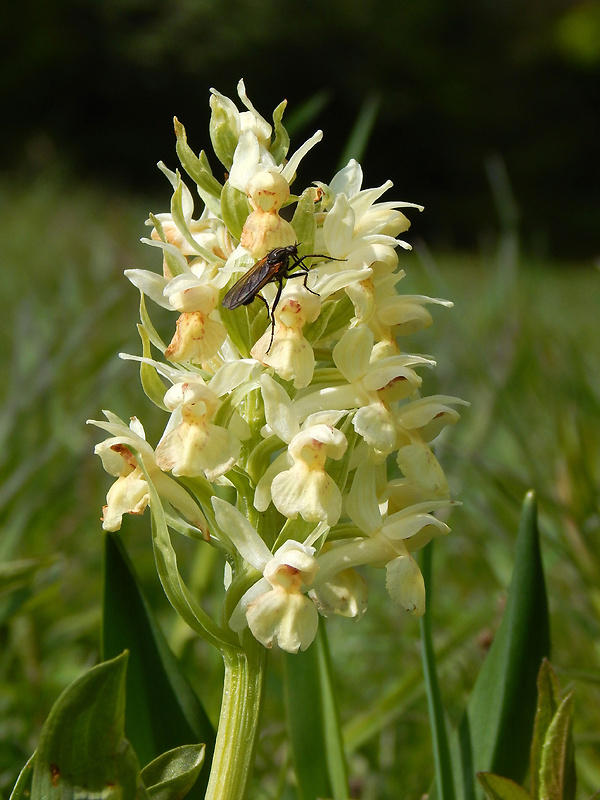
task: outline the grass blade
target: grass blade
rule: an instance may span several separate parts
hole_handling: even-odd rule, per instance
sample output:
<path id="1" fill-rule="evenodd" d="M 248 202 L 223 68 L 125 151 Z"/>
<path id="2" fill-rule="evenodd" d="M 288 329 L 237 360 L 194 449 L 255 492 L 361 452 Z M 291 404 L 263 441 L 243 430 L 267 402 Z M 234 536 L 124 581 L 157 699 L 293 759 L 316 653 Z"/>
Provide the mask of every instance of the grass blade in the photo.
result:
<path id="1" fill-rule="evenodd" d="M 349 796 L 346 766 L 340 724 L 332 681 L 332 669 L 324 626 L 321 622 L 315 642 L 304 652 L 286 655 L 284 661 L 284 687 L 289 730 L 298 787 L 298 794 L 301 800 L 315 800 L 322 797 L 344 800 Z"/>
<path id="2" fill-rule="evenodd" d="M 433 647 L 431 627 L 432 587 L 431 575 L 432 549 L 432 542 L 423 551 L 421 565 L 427 591 L 427 609 L 420 621 L 423 669 L 424 673 L 431 730 L 437 792 L 438 800 L 455 800 L 452 763 L 445 721 L 445 716 L 438 682 L 435 656 Z"/>
<path id="3" fill-rule="evenodd" d="M 540 553 L 536 500 L 531 491 L 524 501 L 515 554 L 515 563 L 505 611 L 500 625 L 471 695 L 459 732 L 465 798 L 475 797 L 474 776 L 478 771 L 494 772 L 521 783 L 527 770 L 537 697 L 537 675 L 541 661 L 550 652 L 550 629 L 545 582 Z"/>
<path id="4" fill-rule="evenodd" d="M 126 732 L 142 764 L 147 764 L 165 752 L 179 746 L 203 742 L 207 747 L 206 757 L 209 764 L 212 756 L 215 734 L 202 705 L 188 683 L 154 619 L 137 583 L 122 544 L 117 536 L 105 535 L 105 571 L 103 621 L 103 658 L 110 658 L 126 649 L 130 651 L 127 681 L 127 707 Z M 189 797 L 202 797 L 207 782 L 207 774 L 203 774 Z"/>

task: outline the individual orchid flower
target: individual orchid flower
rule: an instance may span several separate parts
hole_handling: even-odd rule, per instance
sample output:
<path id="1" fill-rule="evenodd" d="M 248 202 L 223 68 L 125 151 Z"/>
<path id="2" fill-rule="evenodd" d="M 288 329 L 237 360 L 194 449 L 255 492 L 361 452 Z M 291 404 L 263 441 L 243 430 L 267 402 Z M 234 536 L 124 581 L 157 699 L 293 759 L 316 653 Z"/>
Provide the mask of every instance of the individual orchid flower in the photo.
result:
<path id="1" fill-rule="evenodd" d="M 394 449 L 395 439 L 394 413 L 390 404 L 411 395 L 420 387 L 422 380 L 412 367 L 419 365 L 433 365 L 432 360 L 419 356 L 397 355 L 373 359 L 373 335 L 369 328 L 363 325 L 348 330 L 333 350 L 334 361 L 354 391 L 359 402 L 353 406 L 358 408 L 353 420 L 354 428 L 377 454 L 387 455 Z"/>
<path id="2" fill-rule="evenodd" d="M 393 186 L 391 180 L 376 188 L 361 191 L 362 179 L 362 169 L 355 160 L 351 160 L 346 167 L 334 177 L 329 187 L 323 187 L 329 207 L 322 226 L 322 244 L 332 256 L 346 258 L 352 263 L 353 255 L 372 244 L 379 244 L 392 250 L 398 245 L 410 250 L 410 244 L 395 238 L 399 233 L 408 230 L 410 223 L 402 212 L 396 210 L 401 207 L 411 207 L 422 210 L 422 206 L 416 204 L 403 202 L 376 203 L 380 196 Z"/>
<path id="3" fill-rule="evenodd" d="M 247 216 L 240 235 L 240 245 L 248 251 L 256 259 L 262 258 L 271 250 L 277 247 L 283 247 L 295 243 L 296 235 L 290 223 L 281 216 L 279 212 L 290 196 L 289 184 L 283 176 L 274 170 L 258 170 L 248 178 L 245 189 L 252 212 Z"/>
<path id="4" fill-rule="evenodd" d="M 227 332 L 219 317 L 217 310 L 219 292 L 208 272 L 198 277 L 186 265 L 185 271 L 170 280 L 145 270 L 127 270 L 125 274 L 134 285 L 145 295 L 164 308 L 181 312 L 176 324 L 176 331 L 164 355 L 174 363 L 190 362 L 201 365 L 216 354 L 226 338 Z"/>
<path id="5" fill-rule="evenodd" d="M 400 406 L 395 414 L 396 436 L 396 461 L 405 478 L 396 480 L 396 492 L 403 495 L 405 506 L 432 499 L 447 499 L 451 495 L 444 472 L 428 443 L 435 439 L 446 425 L 456 424 L 460 415 L 451 405 L 469 405 L 458 398 L 442 396 L 431 396 L 418 399 Z"/>
<path id="6" fill-rule="evenodd" d="M 88 420 L 88 424 L 92 424 L 114 435 L 95 446 L 94 452 L 99 455 L 106 471 L 117 479 L 107 493 L 107 503 L 103 510 L 103 528 L 108 531 L 118 531 L 122 523 L 122 517 L 125 513 L 141 514 L 150 502 L 148 484 L 144 473 L 149 475 L 160 496 L 169 503 L 191 523 L 207 535 L 208 527 L 204 514 L 189 494 L 174 480 L 162 472 L 157 465 L 154 451 L 146 440 L 144 430 L 138 419 L 132 418 L 129 427 L 110 411 L 104 411 L 107 421 Z M 136 451 L 142 461 L 143 470 L 132 450 Z"/>
<path id="7" fill-rule="evenodd" d="M 342 497 L 340 489 L 326 471 L 325 467 L 327 458 L 341 459 L 347 448 L 347 440 L 343 433 L 334 426 L 343 414 L 339 411 L 327 412 L 309 417 L 301 426 L 296 417 L 292 404 L 285 390 L 268 375 L 262 375 L 260 380 L 268 429 L 288 445 L 287 450 L 274 461 L 257 484 L 253 506 L 263 512 L 271 501 L 284 516 L 294 520 L 299 514 L 305 520 L 311 522 L 325 521 L 330 527 L 336 523 L 341 515 Z"/>
<path id="8" fill-rule="evenodd" d="M 163 292 L 172 307 L 180 311 L 176 332 L 170 344 L 165 352 L 165 356 L 171 361 L 179 363 L 186 362 L 202 364 L 215 355 L 225 340 L 227 332 L 216 311 L 219 296 L 218 291 L 206 278 L 186 275 L 179 275 L 166 286 Z"/>
<path id="9" fill-rule="evenodd" d="M 333 350 L 333 358 L 340 372 L 346 380 L 346 385 L 340 384 L 306 394 L 295 403 L 296 412 L 299 418 L 304 419 L 310 414 L 323 408 L 338 409 L 357 409 L 353 419 L 354 428 L 380 458 L 393 452 L 396 438 L 393 403 L 414 394 L 421 384 L 421 379 L 411 367 L 422 365 L 433 365 L 434 361 L 420 356 L 396 355 L 384 358 L 374 359 L 373 334 L 366 325 L 347 330 Z"/>
<path id="10" fill-rule="evenodd" d="M 239 439 L 229 430 L 215 424 L 211 420 L 221 404 L 214 393 L 200 381 L 175 384 L 166 393 L 164 399 L 166 405 L 173 413 L 164 435 L 156 448 L 156 461 L 161 469 L 171 470 L 174 476 L 191 476 L 203 475 L 211 482 L 228 471 L 236 463 L 240 449 Z"/>
<path id="11" fill-rule="evenodd" d="M 247 624 L 255 637 L 266 647 L 276 646 L 291 653 L 306 649 L 313 642 L 318 626 L 318 612 L 313 602 L 306 596 L 305 591 L 313 581 L 317 567 L 314 548 L 292 540 L 286 541 L 275 553 L 271 553 L 264 542 L 246 518 L 235 508 L 223 500 L 213 496 L 212 502 L 217 522 L 222 531 L 231 539 L 243 559 L 263 576 L 245 592 L 236 606 L 229 621 L 231 629 L 239 633 Z"/>
<path id="12" fill-rule="evenodd" d="M 306 427 L 293 437 L 288 446 L 288 453 L 293 463 L 289 469 L 279 472 L 273 479 L 270 490 L 272 500 L 276 508 L 286 517 L 294 520 L 299 513 L 305 521 L 314 522 L 325 520 L 330 527 L 336 524 L 341 514 L 342 500 L 340 489 L 325 469 L 326 458 L 340 459 L 346 451 L 347 442 L 343 433 L 334 427 L 324 424 L 317 424 Z"/>
<path id="13" fill-rule="evenodd" d="M 417 615 L 423 615 L 425 608 L 425 587 L 419 568 L 411 553 L 427 544 L 435 536 L 449 532 L 447 525 L 432 515 L 431 511 L 450 506 L 452 501 L 430 501 L 407 507 L 392 513 L 387 508 L 382 512 L 376 490 L 376 466 L 365 459 L 358 467 L 346 503 L 346 511 L 357 527 L 366 534 L 369 538 L 334 542 L 329 550 L 319 558 L 319 581 L 326 581 L 340 570 L 362 564 L 386 567 L 386 585 L 391 597 L 406 609 Z"/>
<path id="14" fill-rule="evenodd" d="M 310 293 L 298 282 L 289 282 L 273 312 L 275 321 L 272 334 L 270 325 L 260 339 L 256 342 L 251 351 L 252 356 L 266 366 L 272 367 L 283 380 L 293 380 L 294 388 L 301 388 L 309 385 L 312 379 L 315 361 L 312 347 L 303 334 L 303 329 L 306 323 L 316 320 L 320 312 L 321 306 L 320 298 Z"/>
<path id="15" fill-rule="evenodd" d="M 272 333 L 270 325 L 252 349 L 251 354 L 264 365 L 272 367 L 283 380 L 293 380 L 294 388 L 299 389 L 309 385 L 313 376 L 315 361 L 313 348 L 302 332 L 306 324 L 317 320 L 323 304 L 329 297 L 353 282 L 367 277 L 372 271 L 368 268 L 357 270 L 345 270 L 341 272 L 335 267 L 329 268 L 335 262 L 324 262 L 310 271 L 311 288 L 304 288 L 302 276 L 288 281 L 273 312 L 275 323 Z M 264 291 L 272 303 L 275 295 L 270 291 Z"/>
<path id="16" fill-rule="evenodd" d="M 218 264 L 225 260 L 232 249 L 231 237 L 223 221 L 217 217 L 206 206 L 198 220 L 193 219 L 194 203 L 191 193 L 178 173 L 172 172 L 160 161 L 158 167 L 168 179 L 175 190 L 173 199 L 171 212 L 152 215 L 145 224 L 153 228 L 150 240 L 145 239 L 141 241 L 155 246 L 165 244 L 175 247 L 183 256 L 194 257 L 190 265 L 193 272 L 198 275 L 206 271 L 214 272 Z M 169 251 L 165 249 L 165 257 L 163 261 L 163 274 L 168 279 L 174 277 L 166 256 Z"/>
<path id="17" fill-rule="evenodd" d="M 248 110 L 240 113 L 233 101 L 211 88 L 211 137 L 216 153 L 229 172 L 228 183 L 240 192 L 245 192 L 249 181 L 259 171 L 280 171 L 287 183 L 291 183 L 301 160 L 308 151 L 322 139 L 322 132 L 318 131 L 295 153 L 282 165 L 288 149 L 273 153 L 272 127 L 257 111 L 247 97 L 244 82 L 240 81 L 238 85 L 238 94 L 244 105 Z"/>
<path id="18" fill-rule="evenodd" d="M 319 579 L 319 572 L 308 595 L 315 603 L 320 614 L 325 617 L 335 615 L 350 618 L 360 618 L 367 610 L 368 585 L 365 579 L 354 568 L 345 568 L 330 576 L 323 583 Z M 330 552 L 333 545 L 326 544 L 319 554 L 317 562 L 324 557 L 325 553 Z M 327 573 L 323 573 L 324 578 Z"/>
<path id="19" fill-rule="evenodd" d="M 428 303 L 452 307 L 453 303 L 441 299 L 418 295 L 405 295 L 397 293 L 396 286 L 406 273 L 401 271 L 393 274 L 380 272 L 365 280 L 350 284 L 346 290 L 355 308 L 355 317 L 354 324 L 367 324 L 373 332 L 376 341 L 386 343 L 388 347 L 386 355 L 394 355 L 400 352 L 395 337 L 413 334 L 431 325 L 433 321 L 431 314 L 425 307 Z"/>
<path id="20" fill-rule="evenodd" d="M 251 136 L 261 158 L 268 163 L 273 161 L 269 149 L 272 128 L 270 124 L 256 109 L 247 97 L 244 81 L 240 80 L 237 87 L 239 97 L 247 110 L 241 113 L 233 101 L 213 88 L 211 90 L 210 105 L 211 109 L 210 132 L 211 138 L 215 152 L 231 175 L 232 167 L 237 149 L 248 141 Z M 242 161 L 241 153 L 238 153 L 238 162 Z M 236 186 L 240 191 L 244 191 L 245 187 Z"/>

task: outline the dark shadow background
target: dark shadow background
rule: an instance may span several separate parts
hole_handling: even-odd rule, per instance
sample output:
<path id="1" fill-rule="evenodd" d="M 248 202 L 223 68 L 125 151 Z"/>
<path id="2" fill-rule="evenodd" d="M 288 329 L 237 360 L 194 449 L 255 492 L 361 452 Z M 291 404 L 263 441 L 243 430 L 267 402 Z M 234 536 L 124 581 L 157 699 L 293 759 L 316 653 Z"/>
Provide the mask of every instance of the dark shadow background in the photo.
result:
<path id="1" fill-rule="evenodd" d="M 114 189 L 165 197 L 164 179 L 152 166 L 160 159 L 175 167 L 172 115 L 184 122 L 193 148 L 207 147 L 208 91 L 211 85 L 233 98 L 238 78 L 244 77 L 250 98 L 266 117 L 284 96 L 289 100 L 287 121 L 294 121 L 293 112 L 311 99 L 320 109 L 319 116 L 294 130 L 293 145 L 297 146 L 319 126 L 326 132 L 324 142 L 310 154 L 307 181 L 330 178 L 353 123 L 365 102 L 381 101 L 376 125 L 364 163 L 368 186 L 392 177 L 399 198 L 425 204 L 418 229 L 433 247 L 474 250 L 494 232 L 499 222 L 486 173 L 488 159 L 502 158 L 520 211 L 520 224 L 525 250 L 534 257 L 577 259 L 598 256 L 598 137 L 600 130 L 600 2 L 560 0 L 356 0 L 178 0 L 21 0 L 2 7 L 0 93 L 5 114 L 0 131 L 0 170 L 33 178 L 49 165 L 59 164 L 77 179 L 109 183 Z"/>

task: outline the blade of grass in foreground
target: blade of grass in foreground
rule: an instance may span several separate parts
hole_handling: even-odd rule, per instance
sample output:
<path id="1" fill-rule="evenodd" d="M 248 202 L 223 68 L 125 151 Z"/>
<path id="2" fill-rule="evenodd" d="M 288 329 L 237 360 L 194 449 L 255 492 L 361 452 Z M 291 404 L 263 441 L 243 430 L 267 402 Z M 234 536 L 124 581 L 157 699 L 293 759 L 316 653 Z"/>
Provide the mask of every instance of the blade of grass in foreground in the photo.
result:
<path id="1" fill-rule="evenodd" d="M 332 681 L 332 669 L 324 625 L 321 621 L 315 641 L 307 651 L 294 654 L 286 654 L 284 660 L 284 678 L 287 718 L 300 800 L 315 800 L 322 797 L 344 800 L 349 796 L 346 766 L 340 724 Z"/>
<path id="2" fill-rule="evenodd" d="M 465 799 L 483 795 L 474 785 L 474 774 L 479 771 L 494 772 L 521 783 L 527 769 L 537 697 L 536 679 L 542 659 L 549 656 L 550 648 L 549 618 L 545 583 L 540 551 L 536 501 L 533 492 L 529 492 L 524 501 L 515 552 L 515 563 L 504 615 L 475 685 L 459 730 L 460 761 Z"/>
<path id="3" fill-rule="evenodd" d="M 437 793 L 439 800 L 455 800 L 453 773 L 444 712 L 438 680 L 431 630 L 432 583 L 431 579 L 432 542 L 423 551 L 421 565 L 427 591 L 427 609 L 420 622 L 423 668 L 425 680 L 431 731 Z"/>

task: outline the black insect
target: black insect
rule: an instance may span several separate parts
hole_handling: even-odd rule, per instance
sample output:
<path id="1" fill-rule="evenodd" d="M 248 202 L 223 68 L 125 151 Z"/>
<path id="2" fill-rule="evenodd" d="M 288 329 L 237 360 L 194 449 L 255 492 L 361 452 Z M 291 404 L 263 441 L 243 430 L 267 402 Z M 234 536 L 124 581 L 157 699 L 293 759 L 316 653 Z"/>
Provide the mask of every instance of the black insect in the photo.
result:
<path id="1" fill-rule="evenodd" d="M 265 303 L 271 323 L 271 335 L 268 353 L 273 343 L 275 324 L 274 312 L 280 299 L 285 280 L 297 277 L 304 277 L 303 285 L 310 292 L 318 296 L 307 284 L 309 269 L 304 263 L 306 259 L 315 258 L 339 261 L 346 260 L 318 254 L 298 256 L 298 244 L 273 249 L 249 269 L 228 291 L 223 298 L 222 305 L 229 310 L 233 310 L 243 305 L 250 305 L 257 296 Z M 265 298 L 258 293 L 270 282 L 277 283 L 277 292 L 271 309 Z M 300 268 L 300 272 L 293 271 Z"/>

